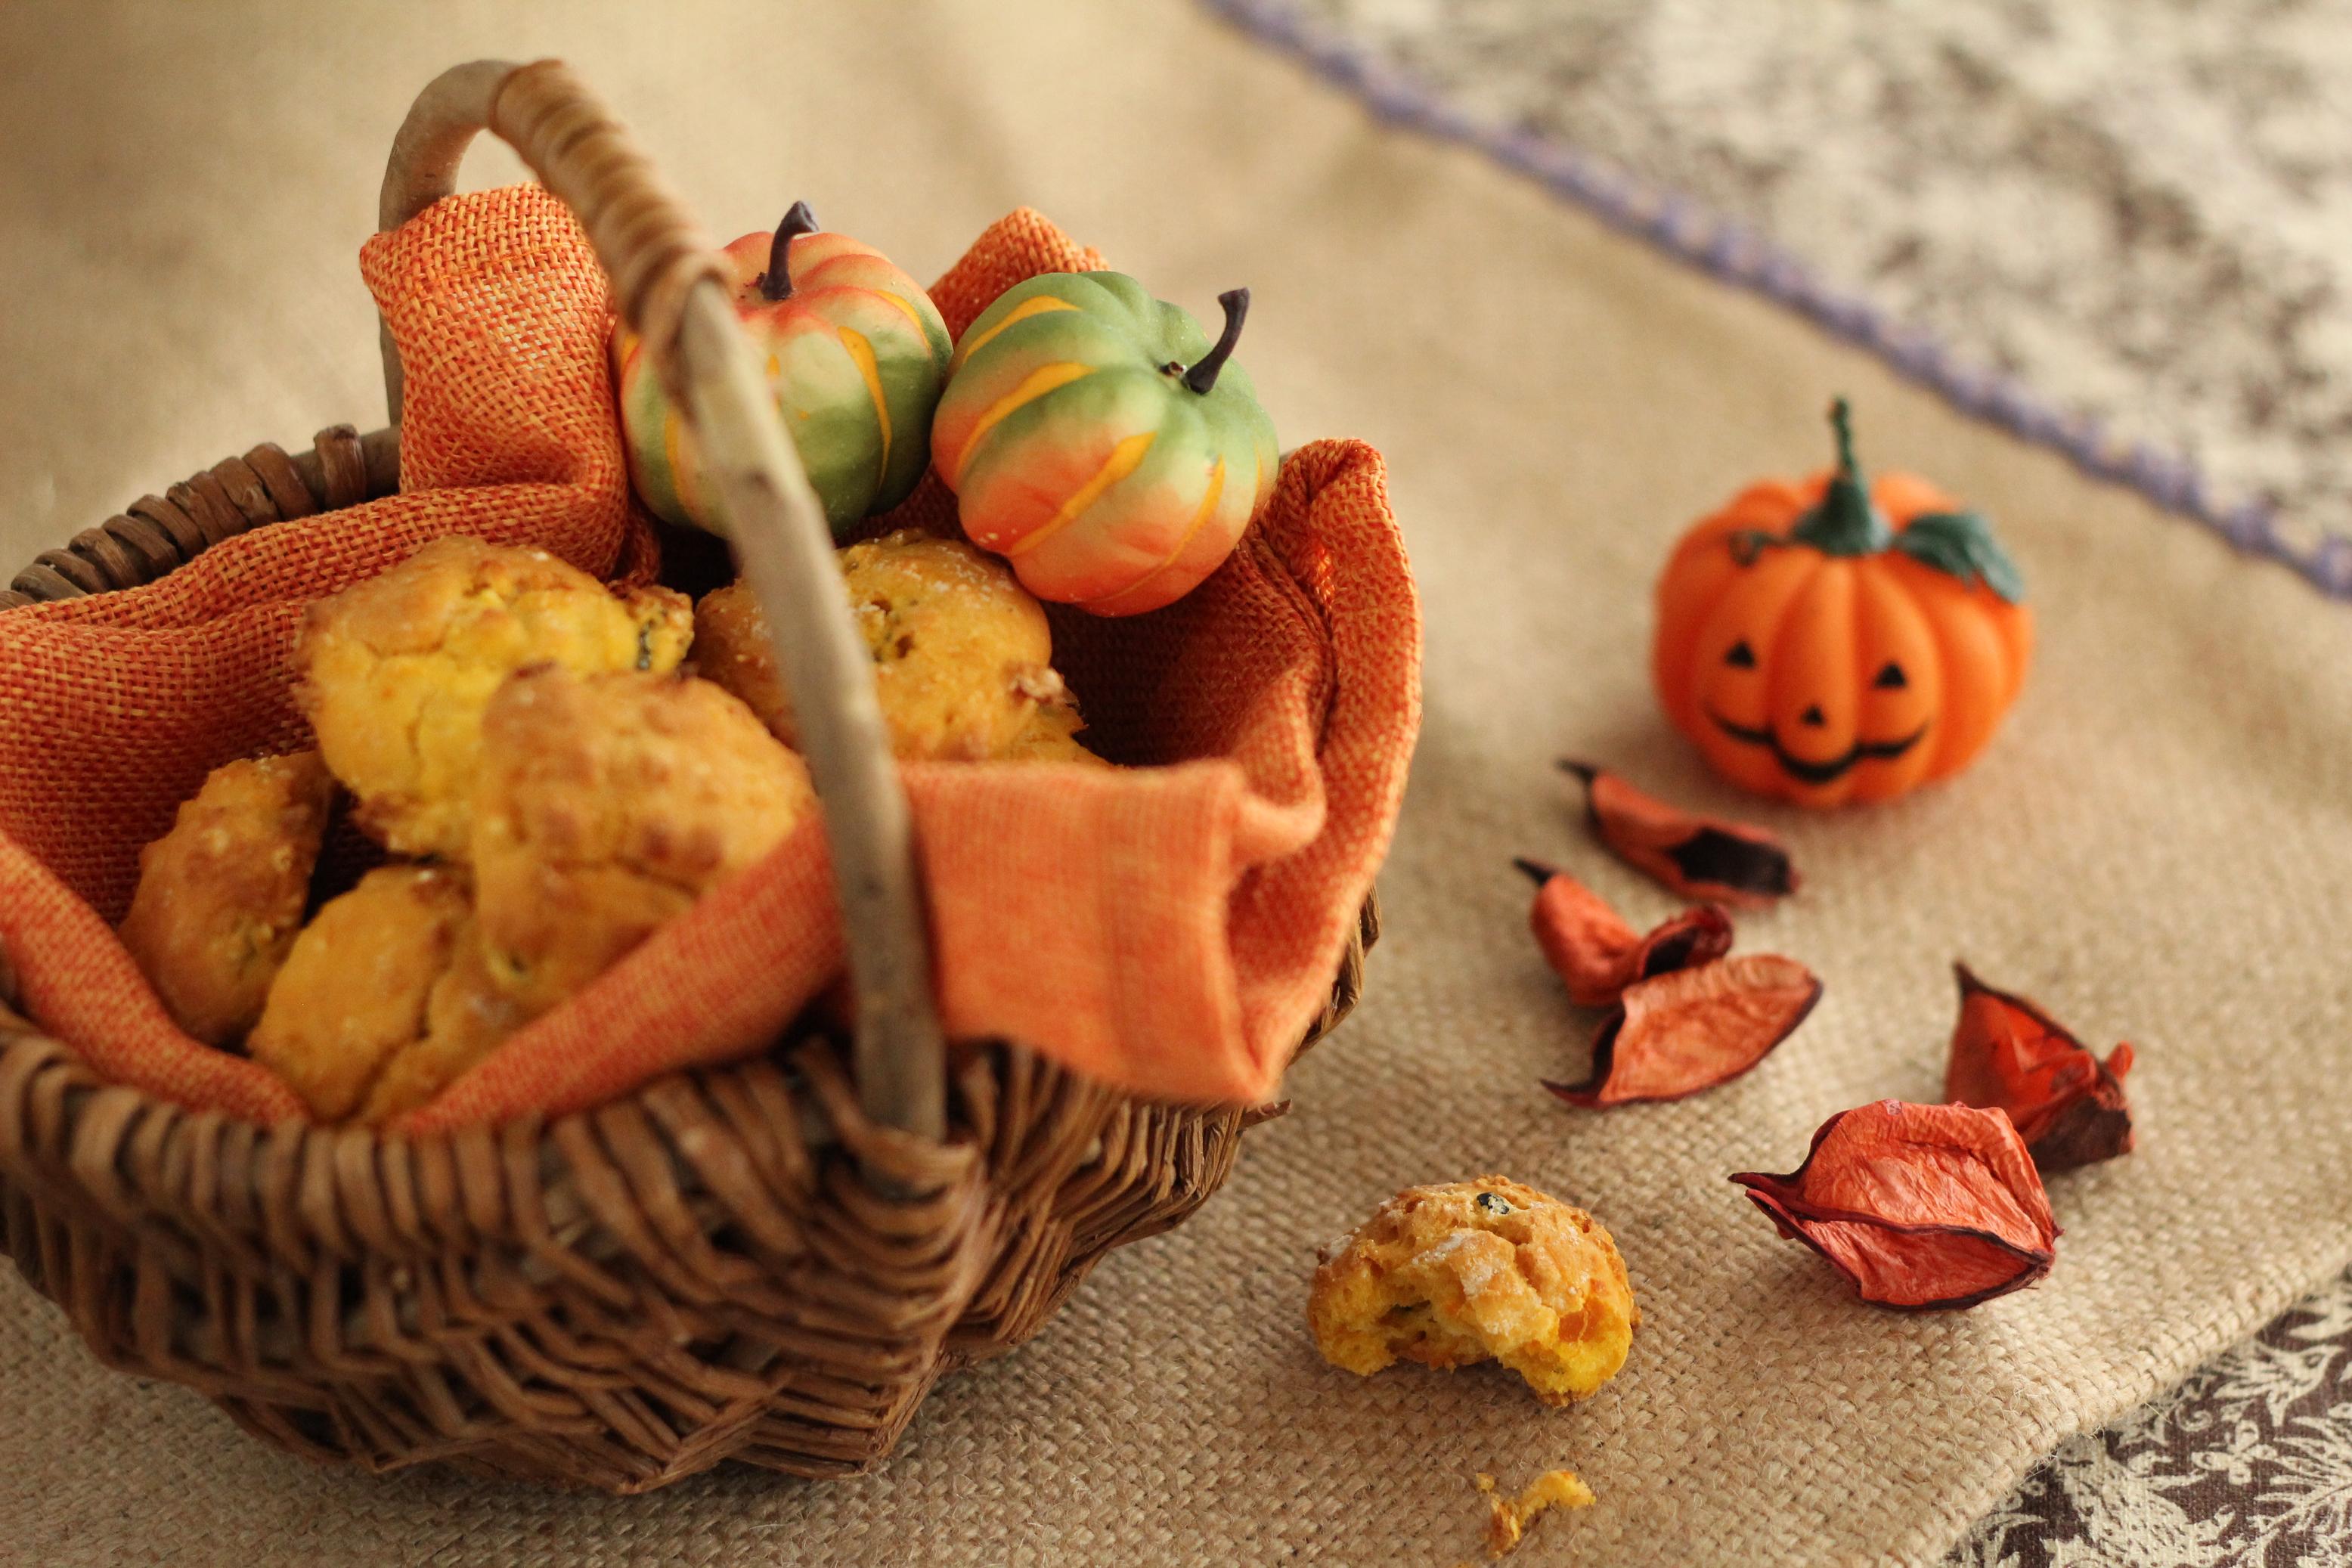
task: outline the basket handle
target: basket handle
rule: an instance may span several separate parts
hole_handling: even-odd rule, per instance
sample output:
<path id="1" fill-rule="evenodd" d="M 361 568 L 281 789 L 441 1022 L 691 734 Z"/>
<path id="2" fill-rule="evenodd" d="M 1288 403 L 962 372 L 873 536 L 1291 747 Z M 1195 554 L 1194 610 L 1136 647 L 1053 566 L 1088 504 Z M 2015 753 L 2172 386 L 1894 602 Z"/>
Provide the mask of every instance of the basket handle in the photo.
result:
<path id="1" fill-rule="evenodd" d="M 521 65 L 483 60 L 448 69 L 420 94 L 394 141 L 383 190 L 379 224 L 389 231 L 450 193 L 465 147 L 481 129 L 496 132 L 580 219 L 614 284 L 620 310 L 694 426 L 705 465 L 726 502 L 737 559 L 765 615 L 791 693 L 803 750 L 823 809 L 843 917 L 856 1016 L 854 1063 L 862 1110 L 876 1123 L 937 1142 L 945 1134 L 945 1050 L 933 997 L 911 817 L 878 705 L 870 656 L 851 617 L 828 525 L 735 314 L 721 258 L 629 132 L 562 61 Z M 394 421 L 400 416 L 400 363 L 387 330 L 383 337 L 387 387 Z"/>

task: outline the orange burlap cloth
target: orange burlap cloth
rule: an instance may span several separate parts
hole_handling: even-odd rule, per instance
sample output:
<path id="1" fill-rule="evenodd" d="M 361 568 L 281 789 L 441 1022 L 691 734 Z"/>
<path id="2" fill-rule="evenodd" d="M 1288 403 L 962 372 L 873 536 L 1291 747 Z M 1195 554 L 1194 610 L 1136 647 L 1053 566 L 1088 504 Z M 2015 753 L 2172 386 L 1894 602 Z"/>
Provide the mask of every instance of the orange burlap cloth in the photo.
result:
<path id="1" fill-rule="evenodd" d="M 1420 618 L 1377 453 L 1356 442 L 1315 442 L 1288 458 L 1271 504 L 1224 569 L 1175 606 L 1126 621 L 1055 614 L 1056 661 L 1078 693 L 1098 750 L 1138 767 L 1079 774 L 1008 765 L 909 765 L 941 1008 L 953 1038 L 1010 1037 L 1111 1085 L 1156 1097 L 1248 1101 L 1269 1096 L 1324 997 L 1395 823 L 1419 716 Z M 362 249 L 362 270 L 389 322 L 406 372 L 401 495 L 229 540 L 156 585 L 0 616 L 0 939 L 27 1012 L 110 1079 L 183 1104 L 263 1120 L 301 1115 L 299 1103 L 271 1074 L 178 1032 L 110 931 L 136 879 L 138 851 L 221 762 L 309 743 L 291 696 L 290 645 L 305 604 L 396 563 L 425 541 L 449 531 L 537 544 L 604 577 L 641 578 L 655 569 L 654 541 L 629 501 L 604 349 L 610 306 L 604 277 L 570 215 L 536 186 L 450 198 Z M 594 1105 L 666 1071 L 762 1049 L 841 971 L 843 950 L 824 836 L 812 822 L 759 866 L 716 891 L 582 994 L 520 1033 L 406 1124 L 415 1131 Z M 952 332 L 1022 278 L 1103 263 L 1025 210 L 993 226 L 932 290 Z M 887 523 L 952 526 L 953 500 L 931 479 Z"/>

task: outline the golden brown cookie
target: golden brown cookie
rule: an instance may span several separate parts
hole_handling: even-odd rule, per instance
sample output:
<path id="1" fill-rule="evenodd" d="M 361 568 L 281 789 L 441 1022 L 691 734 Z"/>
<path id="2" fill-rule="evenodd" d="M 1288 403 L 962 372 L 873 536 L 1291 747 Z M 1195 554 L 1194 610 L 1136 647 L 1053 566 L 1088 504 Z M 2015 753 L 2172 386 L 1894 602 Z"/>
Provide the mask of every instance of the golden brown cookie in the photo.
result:
<path id="1" fill-rule="evenodd" d="M 1051 665 L 1051 635 L 1044 612 L 1003 562 L 963 542 L 907 530 L 848 547 L 840 553 L 846 589 L 876 667 L 877 692 L 896 755 L 908 760 L 985 760 L 1014 756 L 1070 758 L 1084 750 L 1069 738 L 1081 727 L 1067 689 Z M 708 595 L 696 608 L 694 656 L 698 672 L 741 698 L 786 744 L 797 743 L 794 719 L 760 607 L 747 586 L 740 583 Z M 1030 728 L 1042 711 L 1058 714 L 1043 732 Z"/>
<path id="2" fill-rule="evenodd" d="M 428 1003 L 471 936 L 472 921 L 464 879 L 451 869 L 401 866 L 381 868 L 365 875 L 352 890 L 327 903 L 296 940 L 247 1044 L 254 1058 L 283 1078 L 322 1121 L 341 1121 L 361 1108 L 387 1065 L 427 1034 Z"/>
<path id="3" fill-rule="evenodd" d="M 526 666 L 550 662 L 582 673 L 637 669 L 666 672 L 681 662 L 691 637 L 691 605 L 671 590 L 647 586 L 617 595 L 547 552 L 446 537 L 427 544 L 401 565 L 310 606 L 295 656 L 303 678 L 297 695 L 310 719 L 328 766 L 358 796 L 361 825 L 396 853 L 461 859 L 466 853 L 482 710 L 508 675 Z"/>
<path id="4" fill-rule="evenodd" d="M 797 741 L 788 689 L 771 642 L 764 614 L 747 583 L 740 581 L 706 594 L 694 606 L 694 637 L 690 649 L 693 671 L 743 701 L 777 738 L 791 745 Z"/>
<path id="5" fill-rule="evenodd" d="M 302 921 L 334 784 L 315 751 L 289 755 L 229 763 L 209 774 L 196 795 L 180 806 L 173 829 L 142 849 L 139 881 L 120 935 L 166 1009 L 190 1036 L 212 1045 L 231 1044 L 253 1026 Z"/>
<path id="6" fill-rule="evenodd" d="M 423 1035 L 394 1054 L 376 1076 L 361 1108 L 360 1120 L 373 1124 L 383 1122 L 426 1104 L 529 1020 L 520 1005 L 499 986 L 489 971 L 477 928 L 470 923 L 459 932 L 449 968 L 435 983 L 425 1001 Z"/>
<path id="7" fill-rule="evenodd" d="M 1446 1370 L 1493 1358 L 1520 1374 L 1546 1405 L 1586 1397 L 1616 1373 L 1625 1360 L 1639 1316 L 1623 1264 L 1609 1234 L 1583 1211 L 1498 1175 L 1471 1182 L 1408 1188 L 1385 1203 L 1317 1271 L 1309 1302 L 1310 1327 L 1327 1361 L 1365 1376 L 1403 1359 Z"/>
<path id="8" fill-rule="evenodd" d="M 484 716 L 482 773 L 475 799 L 472 850 L 480 925 L 490 973 L 528 1016 L 537 1016 L 584 985 L 717 882 L 753 863 L 783 839 L 815 804 L 804 765 L 741 702 L 705 679 L 633 673 L 583 677 L 550 667 L 518 674 L 498 693 Z"/>

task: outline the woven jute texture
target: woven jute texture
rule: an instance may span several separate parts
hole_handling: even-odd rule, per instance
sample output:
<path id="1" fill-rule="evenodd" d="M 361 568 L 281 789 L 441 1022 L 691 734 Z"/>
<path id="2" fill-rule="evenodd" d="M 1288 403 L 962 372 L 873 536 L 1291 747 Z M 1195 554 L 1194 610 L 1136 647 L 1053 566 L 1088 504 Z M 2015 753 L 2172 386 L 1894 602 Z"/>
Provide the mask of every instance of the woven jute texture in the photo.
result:
<path id="1" fill-rule="evenodd" d="M 1030 202 L 1181 301 L 1246 281 L 1256 293 L 1245 358 L 1290 440 L 1346 431 L 1381 447 L 1429 612 L 1428 712 L 1363 1007 L 1290 1075 L 1293 1115 L 1258 1131 L 1231 1185 L 1177 1232 L 1109 1258 L 1036 1342 L 940 1388 L 882 1474 L 824 1488 L 726 1471 L 635 1501 L 590 1500 L 425 1475 L 381 1480 L 312 1471 L 243 1440 L 196 1398 L 96 1369 L 28 1291 L 0 1288 L 0 1537 L 36 1562 L 1444 1563 L 1475 1557 L 1483 1509 L 1469 1475 L 1576 1466 L 1601 1503 L 1541 1523 L 1515 1564 L 1927 1563 L 2046 1446 L 2153 1393 L 2352 1257 L 2352 986 L 2340 954 L 2342 889 L 2352 884 L 2352 620 L 2293 579 L 1957 416 L 1791 319 L 1619 240 L 1474 160 L 1388 133 L 1182 5 L 925 5 L 897 26 L 740 2 L 674 18 L 602 5 L 520 8 L 498 25 L 425 3 L 362 37 L 257 10 L 142 41 L 127 23 L 41 38 L 45 88 L 0 100 L 13 160 L 0 270 L 55 288 L 57 308 L 0 321 L 16 363 L 61 365 L 142 276 L 123 229 L 203 232 L 232 192 L 250 234 L 194 247 L 190 277 L 236 315 L 173 314 L 178 359 L 159 373 L 150 309 L 105 359 L 120 404 L 29 380 L 0 389 L 10 428 L 37 434 L 61 514 L 9 558 L 70 533 L 167 474 L 373 407 L 367 311 L 348 267 L 383 137 L 416 83 L 461 54 L 561 49 L 609 92 L 714 226 L 748 228 L 795 195 L 922 273 L 942 268 L 997 213 Z M 1559 752 L 1599 757 L 1691 802 L 1731 808 L 1657 717 L 1643 676 L 1648 584 L 1675 530 L 1755 473 L 1818 468 L 1831 393 L 1854 396 L 1865 459 L 1921 468 L 1996 516 L 2033 585 L 2042 647 L 2011 724 L 1971 773 L 1900 805 L 1829 818 L 1758 812 L 1790 835 L 1809 879 L 1799 900 L 1741 925 L 1744 946 L 1802 957 L 1828 984 L 1806 1027 L 1746 1079 L 1682 1104 L 1577 1116 L 1534 1086 L 1581 1068 L 1584 1033 L 1527 942 L 1516 852 L 1559 858 L 1645 921 L 1667 901 L 1585 847 Z M 1778 1240 L 1722 1176 L 1792 1165 L 1823 1116 L 1877 1095 L 1936 1093 L 1959 955 L 1992 982 L 2031 993 L 2098 1044 L 2134 1040 L 2140 1151 L 2053 1184 L 2064 1237 L 2046 1284 L 1960 1317 L 1905 1318 L 1857 1307 L 1806 1251 Z M 1590 1204 L 1622 1241 L 1645 1310 L 1632 1362 L 1593 1402 L 1547 1413 L 1504 1376 L 1401 1370 L 1361 1383 L 1318 1363 L 1302 1328 L 1312 1250 L 1400 1184 L 1493 1169 Z M 101 142 L 158 162 L 104 187 L 121 216 L 14 221 L 98 196 L 79 184 Z M 234 116 L 199 110 L 271 72 L 334 88 Z M 272 324 L 295 321 L 322 356 L 255 347 Z M 6 59 L 36 52 L 13 13 Z"/>

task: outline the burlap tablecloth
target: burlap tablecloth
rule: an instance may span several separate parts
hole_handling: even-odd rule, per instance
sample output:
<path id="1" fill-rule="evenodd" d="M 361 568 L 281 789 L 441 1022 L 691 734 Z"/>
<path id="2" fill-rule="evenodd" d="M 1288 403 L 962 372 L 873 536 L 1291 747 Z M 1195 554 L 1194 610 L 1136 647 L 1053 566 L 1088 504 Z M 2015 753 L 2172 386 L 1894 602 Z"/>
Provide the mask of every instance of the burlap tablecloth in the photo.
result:
<path id="1" fill-rule="evenodd" d="M 632 8 L 413 5 L 362 23 L 294 7 L 14 7 L 0 16 L 0 268 L 13 302 L 0 316 L 0 539 L 13 562 L 202 461 L 377 407 L 368 305 L 352 265 L 388 134 L 414 88 L 460 57 L 562 51 L 610 93 L 715 228 L 763 225 L 793 196 L 928 275 L 993 215 L 1025 200 L 1194 306 L 1239 281 L 1256 290 L 1246 356 L 1285 437 L 1364 436 L 1385 449 L 1429 606 L 1428 718 L 1364 1008 L 1292 1076 L 1297 1113 L 1258 1133 L 1232 1187 L 1180 1232 L 1111 1259 L 1039 1342 L 940 1389 L 885 1473 L 823 1489 L 730 1472 L 630 1502 L 559 1496 L 429 1474 L 383 1480 L 312 1470 L 248 1443 L 196 1397 L 100 1371 L 12 1275 L 0 1287 L 0 1555 L 28 1562 L 844 1563 L 1450 1562 L 1473 1554 L 1482 1512 L 1467 1477 L 1574 1465 L 1601 1502 L 1543 1525 L 1518 1562 L 1634 1564 L 1928 1562 L 2042 1449 L 2152 1394 L 2352 1258 L 2352 995 L 2340 900 L 2352 882 L 2352 618 L 2293 578 L 1948 411 L 1776 309 L 1683 271 L 1468 157 L 1391 134 L 1175 0 L 1137 5 Z M 1754 472 L 1813 466 L 1831 392 L 1853 395 L 1866 458 L 1925 468 L 1996 514 L 2036 590 L 2040 664 L 2007 733 L 1963 780 L 1864 815 L 1781 818 L 1809 877 L 1800 900 L 1742 925 L 1745 944 L 1803 956 L 1829 987 L 1804 1031 L 1748 1079 L 1684 1104 L 1579 1115 L 1534 1085 L 1581 1066 L 1582 1032 L 1526 939 L 1514 852 L 1562 858 L 1645 921 L 1666 900 L 1586 847 L 1555 753 L 1604 757 L 1671 793 L 1727 805 L 1654 713 L 1643 674 L 1648 583 L 1675 529 Z M 1722 1175 L 1793 1165 L 1822 1117 L 1864 1100 L 1937 1092 L 1956 954 L 2105 1042 L 2135 1040 L 2141 1152 L 2053 1184 L 2065 1237 L 2047 1284 L 1963 1316 L 1904 1317 L 1858 1307 L 1812 1255 L 1776 1239 Z M 1616 1230 L 1647 1313 L 1626 1373 L 1585 1406 L 1546 1413 L 1503 1376 L 1399 1372 L 1360 1383 L 1318 1363 L 1300 1321 L 1312 1249 L 1400 1184 L 1497 1169 L 1588 1204 Z"/>

